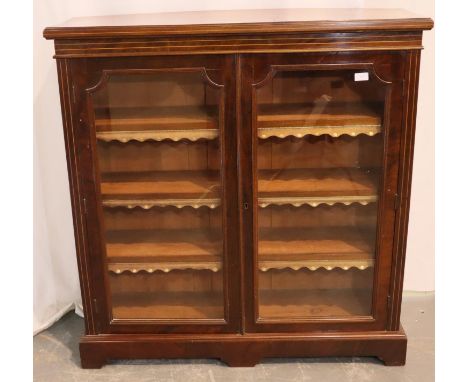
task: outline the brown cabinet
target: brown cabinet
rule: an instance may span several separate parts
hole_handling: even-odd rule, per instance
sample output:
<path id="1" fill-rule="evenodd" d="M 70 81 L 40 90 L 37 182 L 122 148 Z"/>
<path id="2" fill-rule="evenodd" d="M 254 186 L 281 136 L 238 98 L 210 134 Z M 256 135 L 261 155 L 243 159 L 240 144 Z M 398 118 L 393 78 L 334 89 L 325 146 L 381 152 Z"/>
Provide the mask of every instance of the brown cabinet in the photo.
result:
<path id="1" fill-rule="evenodd" d="M 55 41 L 76 242 L 86 328 L 80 347 L 83 368 L 99 367 L 112 358 L 149 358 L 214 357 L 236 366 L 253 365 L 267 357 L 302 356 L 377 356 L 389 365 L 405 364 L 406 337 L 399 322 L 410 188 L 418 77 L 422 31 L 432 27 L 431 19 L 415 18 L 402 12 L 308 10 L 213 12 L 82 19 L 73 20 L 63 26 L 45 29 L 44 36 Z"/>

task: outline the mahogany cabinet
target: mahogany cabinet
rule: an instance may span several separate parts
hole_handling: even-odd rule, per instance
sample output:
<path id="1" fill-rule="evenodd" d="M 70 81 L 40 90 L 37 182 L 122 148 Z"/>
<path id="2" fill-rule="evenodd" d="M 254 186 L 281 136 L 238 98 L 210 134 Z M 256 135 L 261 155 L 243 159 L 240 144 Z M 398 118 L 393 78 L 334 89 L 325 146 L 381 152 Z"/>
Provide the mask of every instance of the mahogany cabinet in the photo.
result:
<path id="1" fill-rule="evenodd" d="M 84 368 L 101 367 L 107 360 L 126 358 L 218 358 L 233 366 L 254 365 L 266 357 L 343 356 L 377 356 L 387 365 L 404 365 L 407 340 L 399 321 L 411 181 L 411 173 L 422 31 L 433 27 L 432 21 L 395 10 L 305 10 L 225 11 L 74 19 L 60 27 L 47 28 L 43 35 L 55 42 L 79 272 L 85 318 L 85 333 L 80 342 L 81 361 Z"/>

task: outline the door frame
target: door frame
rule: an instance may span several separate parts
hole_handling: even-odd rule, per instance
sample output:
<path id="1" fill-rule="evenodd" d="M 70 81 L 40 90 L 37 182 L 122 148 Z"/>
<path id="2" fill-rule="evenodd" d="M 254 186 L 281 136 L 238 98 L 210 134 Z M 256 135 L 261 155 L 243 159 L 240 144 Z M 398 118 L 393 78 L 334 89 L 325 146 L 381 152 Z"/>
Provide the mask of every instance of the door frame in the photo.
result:
<path id="1" fill-rule="evenodd" d="M 239 119 L 242 123 L 238 127 L 240 139 L 239 148 L 240 173 L 239 184 L 239 194 L 243 199 L 244 204 L 252 207 L 242 210 L 241 215 L 243 241 L 242 245 L 243 271 L 244 277 L 243 292 L 245 307 L 243 326 L 244 332 L 305 332 L 331 330 L 342 331 L 355 331 L 384 330 L 387 323 L 388 306 L 390 301 L 390 281 L 392 265 L 393 244 L 398 188 L 399 151 L 401 135 L 405 60 L 406 56 L 405 52 L 344 52 L 331 54 L 323 53 L 295 53 L 278 55 L 270 54 L 256 54 L 246 55 L 241 58 L 241 78 Z M 368 316 L 298 319 L 262 319 L 258 318 L 257 271 L 257 222 L 256 218 L 257 204 L 256 154 L 257 136 L 254 126 L 255 116 L 255 89 L 267 81 L 279 71 L 336 70 L 340 69 L 369 70 L 386 88 L 384 120 L 384 137 L 382 158 L 383 173 L 381 179 L 378 213 L 376 251 L 376 260 L 374 271 L 372 315 Z"/>
<path id="2" fill-rule="evenodd" d="M 90 272 L 87 279 L 80 282 L 89 285 L 90 295 L 83 295 L 84 305 L 88 306 L 86 319 L 95 322 L 93 333 L 86 334 L 114 333 L 236 333 L 240 331 L 240 269 L 238 252 L 239 238 L 237 215 L 237 197 L 232 197 L 233 192 L 237 196 L 237 173 L 236 158 L 231 154 L 236 152 L 235 107 L 229 100 L 235 98 L 234 55 L 211 55 L 207 56 L 165 56 L 143 57 L 121 57 L 117 60 L 110 58 L 87 58 L 70 60 L 69 66 L 75 110 L 74 115 L 74 143 L 79 154 L 77 158 L 80 184 L 80 200 L 83 205 L 84 217 L 85 254 Z M 157 72 L 185 71 L 200 72 L 207 83 L 221 89 L 222 104 L 219 111 L 225 116 L 220 126 L 221 178 L 222 190 L 224 254 L 222 271 L 224 276 L 223 285 L 225 319 L 113 319 L 112 315 L 109 286 L 106 267 L 105 243 L 103 239 L 103 221 L 99 180 L 99 173 L 93 112 L 90 95 L 104 83 L 110 74 L 115 73 Z M 226 222 L 235 219 L 233 224 Z"/>

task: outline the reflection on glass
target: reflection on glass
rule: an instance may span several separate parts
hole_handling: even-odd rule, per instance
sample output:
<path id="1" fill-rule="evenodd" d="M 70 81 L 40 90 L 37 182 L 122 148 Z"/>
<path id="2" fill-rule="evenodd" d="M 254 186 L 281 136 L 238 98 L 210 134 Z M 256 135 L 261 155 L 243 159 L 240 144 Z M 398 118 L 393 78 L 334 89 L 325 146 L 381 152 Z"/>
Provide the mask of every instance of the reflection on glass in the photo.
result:
<path id="1" fill-rule="evenodd" d="M 219 130 L 220 90 L 206 83 L 201 72 L 154 72 L 148 73 L 111 74 L 92 95 L 92 104 L 94 109 L 100 181 L 104 235 L 113 318 L 122 319 L 220 319 L 224 318 L 222 270 L 223 247 L 222 234 Z"/>
<path id="2" fill-rule="evenodd" d="M 376 245 L 377 205 L 382 167 L 382 125 L 385 93 L 381 85 L 371 74 L 367 81 L 355 81 L 354 71 L 289 71 L 277 73 L 268 83 L 256 90 L 256 124 L 258 139 L 257 153 L 258 191 L 258 311 L 260 318 L 273 319 L 355 316 L 371 315 L 372 307 L 372 292 Z"/>

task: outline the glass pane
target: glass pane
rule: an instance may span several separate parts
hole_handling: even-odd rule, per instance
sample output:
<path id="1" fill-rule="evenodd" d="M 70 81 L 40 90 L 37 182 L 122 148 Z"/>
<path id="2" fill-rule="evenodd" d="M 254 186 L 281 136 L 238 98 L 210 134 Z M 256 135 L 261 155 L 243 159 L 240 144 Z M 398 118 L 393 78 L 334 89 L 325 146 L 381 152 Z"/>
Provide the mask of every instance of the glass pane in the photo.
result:
<path id="1" fill-rule="evenodd" d="M 201 72 L 158 72 L 113 74 L 91 95 L 94 109 L 105 246 L 113 317 L 120 319 L 224 319 L 222 262 L 223 254 L 220 164 L 220 90 L 206 83 Z"/>
<path id="2" fill-rule="evenodd" d="M 256 91 L 255 98 L 256 106 L 258 198 L 257 222 L 258 226 L 258 313 L 261 318 L 273 319 L 356 316 L 370 315 L 372 310 L 372 295 L 376 242 L 377 206 L 382 165 L 382 126 L 385 94 L 382 86 L 370 73 L 349 71 L 286 71 L 277 73 L 272 79 Z"/>

